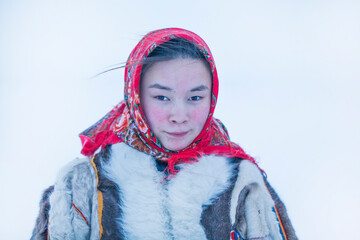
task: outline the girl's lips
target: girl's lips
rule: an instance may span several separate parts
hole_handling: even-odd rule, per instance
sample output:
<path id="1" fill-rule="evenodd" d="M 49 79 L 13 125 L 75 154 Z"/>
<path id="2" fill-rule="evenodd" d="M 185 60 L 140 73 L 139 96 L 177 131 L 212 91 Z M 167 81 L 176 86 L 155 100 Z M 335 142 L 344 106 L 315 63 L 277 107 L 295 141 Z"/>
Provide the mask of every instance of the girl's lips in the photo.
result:
<path id="1" fill-rule="evenodd" d="M 185 131 L 187 132 L 166 132 L 167 134 L 173 137 L 174 137 L 178 138 L 183 137 L 188 134 L 189 131 Z"/>

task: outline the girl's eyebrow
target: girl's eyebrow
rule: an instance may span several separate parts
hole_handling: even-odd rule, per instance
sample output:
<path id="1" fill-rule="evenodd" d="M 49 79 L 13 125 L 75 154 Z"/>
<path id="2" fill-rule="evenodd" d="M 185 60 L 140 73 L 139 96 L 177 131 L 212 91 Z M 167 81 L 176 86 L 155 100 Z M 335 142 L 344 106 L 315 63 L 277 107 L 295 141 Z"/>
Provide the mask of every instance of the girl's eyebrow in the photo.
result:
<path id="1" fill-rule="evenodd" d="M 173 89 L 169 87 L 161 85 L 157 83 L 150 85 L 149 88 L 154 88 L 163 90 L 172 91 L 173 91 Z M 198 86 L 190 90 L 190 92 L 201 91 L 209 90 L 209 88 L 208 87 L 204 85 L 199 85 L 201 86 Z"/>
<path id="2" fill-rule="evenodd" d="M 190 92 L 201 91 L 209 90 L 209 88 L 208 87 L 204 85 L 200 85 L 200 86 L 194 88 L 190 90 Z"/>
<path id="3" fill-rule="evenodd" d="M 154 84 L 150 85 L 149 88 L 154 88 L 163 90 L 172 91 L 174 90 L 170 88 L 159 84 L 157 83 Z"/>

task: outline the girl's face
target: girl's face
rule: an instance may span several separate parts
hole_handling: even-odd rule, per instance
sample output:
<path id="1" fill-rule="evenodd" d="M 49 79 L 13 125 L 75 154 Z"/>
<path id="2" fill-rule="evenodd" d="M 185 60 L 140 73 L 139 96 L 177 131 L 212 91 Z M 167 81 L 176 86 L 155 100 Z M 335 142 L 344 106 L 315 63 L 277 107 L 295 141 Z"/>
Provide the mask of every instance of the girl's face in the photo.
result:
<path id="1" fill-rule="evenodd" d="M 151 130 L 164 147 L 170 150 L 175 151 L 183 149 L 192 143 L 202 130 L 207 119 L 210 109 L 212 82 L 210 73 L 208 69 L 202 61 L 197 59 L 175 59 L 156 63 L 148 69 L 142 79 L 140 89 L 140 95 L 141 105 Z"/>

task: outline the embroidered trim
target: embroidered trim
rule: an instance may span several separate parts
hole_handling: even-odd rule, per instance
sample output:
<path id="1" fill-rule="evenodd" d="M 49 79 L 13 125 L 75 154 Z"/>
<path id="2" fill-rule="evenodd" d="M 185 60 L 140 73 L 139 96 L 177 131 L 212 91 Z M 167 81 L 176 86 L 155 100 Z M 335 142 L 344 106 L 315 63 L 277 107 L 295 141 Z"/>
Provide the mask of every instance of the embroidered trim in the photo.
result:
<path id="1" fill-rule="evenodd" d="M 274 202 L 274 204 L 273 211 L 275 212 L 280 228 L 280 234 L 281 234 L 283 239 L 286 240 L 288 240 L 286 232 L 281 219 L 276 206 Z M 265 186 L 267 190 L 271 197 L 271 194 L 266 184 L 265 185 Z"/>
<path id="2" fill-rule="evenodd" d="M 279 214 L 276 206 L 274 204 L 274 208 L 273 208 L 276 214 L 279 224 L 280 228 L 280 232 L 284 240 L 288 240 L 285 229 L 284 228 L 284 227 Z"/>
<path id="3" fill-rule="evenodd" d="M 77 212 L 79 213 L 86 223 L 88 225 L 89 225 L 87 220 L 81 211 L 76 207 L 74 203 L 72 203 L 72 205 Z"/>
<path id="4" fill-rule="evenodd" d="M 103 204 L 103 197 L 102 192 L 98 190 L 98 207 L 99 225 L 100 230 L 99 233 L 99 238 L 101 239 L 103 232 L 102 220 Z M 99 185 L 98 169 L 97 171 L 97 169 L 94 160 L 95 156 L 94 154 L 91 160 L 91 163 L 94 169 L 96 174 L 97 184 L 97 189 Z"/>
<path id="5" fill-rule="evenodd" d="M 245 240 L 245 238 L 243 238 L 239 231 L 233 230 L 232 230 L 230 234 L 231 238 L 231 240 Z"/>

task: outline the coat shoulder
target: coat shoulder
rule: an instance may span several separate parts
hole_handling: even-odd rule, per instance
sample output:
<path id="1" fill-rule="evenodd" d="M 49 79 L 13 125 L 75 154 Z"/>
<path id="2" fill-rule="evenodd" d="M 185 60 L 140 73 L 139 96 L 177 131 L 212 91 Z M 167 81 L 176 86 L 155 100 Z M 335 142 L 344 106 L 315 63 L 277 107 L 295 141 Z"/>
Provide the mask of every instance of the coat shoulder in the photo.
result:
<path id="1" fill-rule="evenodd" d="M 40 203 L 40 209 L 32 235 L 31 240 L 43 240 L 48 239 L 49 229 L 53 229 L 55 233 L 64 228 L 70 229 L 70 224 L 75 219 L 80 217 L 76 215 L 76 211 L 80 216 L 81 221 L 87 221 L 85 215 L 89 218 L 91 209 L 90 208 L 92 197 L 96 188 L 96 175 L 89 158 L 84 158 L 82 159 L 75 159 L 66 164 L 58 173 L 56 179 L 55 184 L 46 189 L 43 194 Z"/>

